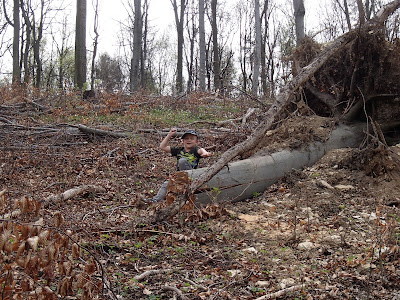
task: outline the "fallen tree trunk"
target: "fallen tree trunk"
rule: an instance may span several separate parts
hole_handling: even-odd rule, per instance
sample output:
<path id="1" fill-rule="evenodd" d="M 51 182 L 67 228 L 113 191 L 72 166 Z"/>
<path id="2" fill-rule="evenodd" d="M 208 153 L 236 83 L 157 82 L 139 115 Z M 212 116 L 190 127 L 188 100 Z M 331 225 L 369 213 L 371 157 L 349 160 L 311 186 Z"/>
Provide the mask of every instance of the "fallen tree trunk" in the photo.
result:
<path id="1" fill-rule="evenodd" d="M 400 0 L 396 0 L 383 7 L 376 17 L 372 19 L 356 30 L 352 30 L 336 39 L 328 46 L 307 66 L 302 68 L 299 74 L 283 88 L 276 98 L 274 103 L 265 114 L 263 122 L 259 124 L 252 134 L 243 142 L 236 145 L 224 153 L 218 161 L 203 172 L 192 182 L 189 188 L 189 193 L 193 193 L 206 183 L 228 163 L 237 156 L 254 148 L 259 142 L 272 125 L 276 116 L 280 114 L 284 108 L 290 101 L 297 89 L 308 81 L 315 72 L 331 57 L 344 47 L 355 38 L 360 30 L 372 30 L 381 25 L 400 5 Z"/>
<path id="2" fill-rule="evenodd" d="M 56 195 L 52 195 L 48 197 L 42 201 L 42 206 L 47 208 L 50 204 L 53 204 L 61 202 L 72 198 L 85 193 L 103 193 L 106 191 L 103 187 L 95 185 L 81 185 L 83 186 L 76 187 L 68 190 Z"/>
<path id="3" fill-rule="evenodd" d="M 364 134 L 365 124 L 357 124 L 355 125 L 339 125 L 331 134 L 329 139 L 324 143 L 320 142 L 316 142 L 303 149 L 293 150 L 284 150 L 263 156 L 253 157 L 231 163 L 221 169 L 195 196 L 196 202 L 204 204 L 216 201 L 240 201 L 251 197 L 256 193 L 260 193 L 264 191 L 271 185 L 277 182 L 280 178 L 293 169 L 300 169 L 304 167 L 313 165 L 329 151 L 335 149 L 349 147 L 357 147 L 361 144 Z M 189 177 L 195 180 L 207 171 L 206 167 L 194 170 L 188 171 Z"/>

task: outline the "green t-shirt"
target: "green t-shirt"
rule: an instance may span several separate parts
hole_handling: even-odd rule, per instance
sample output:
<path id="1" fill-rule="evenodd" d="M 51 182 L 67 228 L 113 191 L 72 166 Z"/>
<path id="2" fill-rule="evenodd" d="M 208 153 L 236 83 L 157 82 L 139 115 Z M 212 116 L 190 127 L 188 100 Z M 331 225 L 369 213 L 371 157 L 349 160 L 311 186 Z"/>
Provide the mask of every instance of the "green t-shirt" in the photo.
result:
<path id="1" fill-rule="evenodd" d="M 184 147 L 171 147 L 171 154 L 172 156 L 176 156 L 178 161 L 181 158 L 185 158 L 192 167 L 195 170 L 198 166 L 199 161 L 201 157 L 198 153 L 199 147 L 198 148 L 197 146 L 193 148 L 188 152 L 185 151 Z M 178 165 L 177 168 L 178 170 Z"/>

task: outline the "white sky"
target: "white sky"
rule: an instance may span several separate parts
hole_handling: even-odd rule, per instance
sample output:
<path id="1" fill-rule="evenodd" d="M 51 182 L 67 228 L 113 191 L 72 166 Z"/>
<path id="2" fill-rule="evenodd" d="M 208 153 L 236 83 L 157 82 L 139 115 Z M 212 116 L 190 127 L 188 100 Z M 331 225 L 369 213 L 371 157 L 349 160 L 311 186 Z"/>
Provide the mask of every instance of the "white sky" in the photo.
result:
<path id="1" fill-rule="evenodd" d="M 120 30 L 119 22 L 125 20 L 127 16 L 126 10 L 127 0 L 99 0 L 99 30 L 100 34 L 99 49 L 100 53 L 107 52 L 111 54 L 116 54 L 118 45 L 117 36 Z M 164 31 L 169 25 L 171 29 L 171 34 L 175 39 L 175 29 L 174 12 L 170 0 L 149 0 L 149 16 L 150 22 L 159 29 L 157 30 Z M 317 21 L 318 15 L 319 7 L 324 5 L 327 0 L 305 0 L 306 16 L 306 29 L 310 30 Z M 87 37 L 87 42 L 88 48 L 92 40 L 93 26 L 93 15 L 92 0 L 88 0 L 88 20 L 87 29 L 90 32 Z M 227 3 L 235 3 L 237 0 L 227 0 Z M 71 0 L 73 4 L 74 7 L 76 4 L 76 0 Z M 277 2 L 282 1 L 288 1 L 292 2 L 292 0 L 276 0 Z"/>
<path id="2" fill-rule="evenodd" d="M 126 6 L 129 0 L 99 0 L 99 40 L 98 51 L 100 54 L 106 52 L 113 56 L 118 52 L 118 36 L 120 32 L 120 22 L 124 22 L 127 17 Z M 173 40 L 176 36 L 174 14 L 170 0 L 149 0 L 149 20 L 156 31 L 162 33 L 167 30 L 170 34 Z M 306 30 L 309 31 L 312 27 L 313 20 L 317 19 L 319 9 L 327 0 L 305 0 L 306 16 Z M 87 24 L 87 45 L 88 49 L 92 49 L 93 35 L 93 30 L 94 10 L 92 0 L 87 0 L 87 9 L 88 13 Z M 75 25 L 76 9 L 76 0 L 57 0 L 65 3 L 70 11 L 70 15 L 69 23 L 73 31 Z M 6 58 L 4 56 L 0 63 L 0 73 L 9 72 L 12 64 L 6 62 L 12 57 Z M 292 0 L 274 0 L 278 3 L 283 2 L 292 3 Z M 224 0 L 229 4 L 234 4 L 239 0 Z M 11 29 L 8 33 L 12 35 Z M 130 0 L 133 4 L 133 0 Z"/>

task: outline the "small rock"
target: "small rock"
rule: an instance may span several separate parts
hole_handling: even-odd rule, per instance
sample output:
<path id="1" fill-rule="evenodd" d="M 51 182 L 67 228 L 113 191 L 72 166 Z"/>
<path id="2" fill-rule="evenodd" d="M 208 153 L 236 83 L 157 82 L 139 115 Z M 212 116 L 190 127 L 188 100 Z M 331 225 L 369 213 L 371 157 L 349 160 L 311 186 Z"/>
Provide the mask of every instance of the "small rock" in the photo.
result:
<path id="1" fill-rule="evenodd" d="M 248 248 L 241 250 L 245 252 L 255 253 L 255 255 L 258 251 L 253 247 L 250 247 Z"/>
<path id="2" fill-rule="evenodd" d="M 327 236 L 324 238 L 324 242 L 334 244 L 341 244 L 342 240 L 341 236 L 339 235 L 329 235 L 331 236 Z"/>
<path id="3" fill-rule="evenodd" d="M 313 243 L 309 241 L 304 242 L 298 244 L 298 249 L 301 250 L 310 250 L 316 248 L 316 244 Z"/>
<path id="4" fill-rule="evenodd" d="M 292 278 L 285 278 L 287 279 L 283 279 L 280 283 L 281 288 L 283 289 L 287 287 L 292 286 L 295 284 L 295 280 Z"/>
<path id="5" fill-rule="evenodd" d="M 269 281 L 257 281 L 255 284 L 255 286 L 262 287 L 268 287 L 269 285 Z"/>

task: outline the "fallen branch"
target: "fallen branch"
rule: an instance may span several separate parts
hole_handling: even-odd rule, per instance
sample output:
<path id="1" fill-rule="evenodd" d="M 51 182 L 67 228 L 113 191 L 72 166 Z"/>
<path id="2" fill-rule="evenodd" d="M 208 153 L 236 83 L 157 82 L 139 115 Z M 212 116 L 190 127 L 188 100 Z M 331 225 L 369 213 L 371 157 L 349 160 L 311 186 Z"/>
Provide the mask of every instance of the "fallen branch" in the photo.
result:
<path id="1" fill-rule="evenodd" d="M 249 108 L 244 116 L 233 119 L 226 120 L 218 122 L 218 123 L 215 125 L 222 126 L 228 123 L 235 122 L 241 122 L 243 126 L 245 124 L 247 120 L 256 110 L 255 108 Z"/>
<path id="2" fill-rule="evenodd" d="M 121 132 L 116 132 L 98 129 L 88 127 L 84 125 L 80 124 L 77 127 L 79 130 L 85 133 L 96 135 L 104 136 L 108 136 L 120 138 L 125 138 L 131 136 L 127 133 Z"/>
<path id="3" fill-rule="evenodd" d="M 211 166 L 195 180 L 193 180 L 188 190 L 192 194 L 203 185 L 207 182 L 234 158 L 241 154 L 254 148 L 270 128 L 273 124 L 275 117 L 279 115 L 290 101 L 297 90 L 311 78 L 313 74 L 323 66 L 327 60 L 351 42 L 358 34 L 360 30 L 373 30 L 377 25 L 381 25 L 400 5 L 400 0 L 396 0 L 387 5 L 378 13 L 376 17 L 372 19 L 359 29 L 350 31 L 336 39 L 327 47 L 307 66 L 303 67 L 297 76 L 282 88 L 281 92 L 277 96 L 275 101 L 265 114 L 263 122 L 259 124 L 250 136 L 243 142 L 236 145 L 224 153 L 222 155 L 218 161 Z"/>
<path id="4" fill-rule="evenodd" d="M 141 274 L 135 276 L 134 279 L 135 280 L 139 281 L 144 279 L 152 275 L 160 274 L 165 273 L 171 272 L 174 270 L 170 269 L 158 269 L 156 270 L 150 270 L 146 271 Z"/>
<path id="5" fill-rule="evenodd" d="M 200 285 L 193 281 L 187 278 L 183 278 L 184 281 L 190 284 L 196 288 L 197 289 L 204 291 L 208 291 L 208 288 L 204 287 L 205 286 Z"/>
<path id="6" fill-rule="evenodd" d="M 183 294 L 178 288 L 171 286 L 165 286 L 161 288 L 165 291 L 172 291 L 177 294 L 178 298 L 183 299 L 188 299 L 187 297 L 183 295 Z"/>
<path id="7" fill-rule="evenodd" d="M 43 205 L 46 206 L 52 202 L 59 202 L 70 199 L 79 195 L 86 193 L 103 193 L 107 191 L 103 188 L 104 187 L 93 185 L 84 185 L 82 186 L 70 189 L 60 194 L 56 195 L 52 195 L 48 197 L 43 201 Z"/>
<path id="8" fill-rule="evenodd" d="M 296 285 L 276 292 L 265 295 L 255 299 L 256 300 L 273 299 L 280 297 L 290 292 L 298 291 L 303 289 L 304 287 L 304 285 Z"/>

